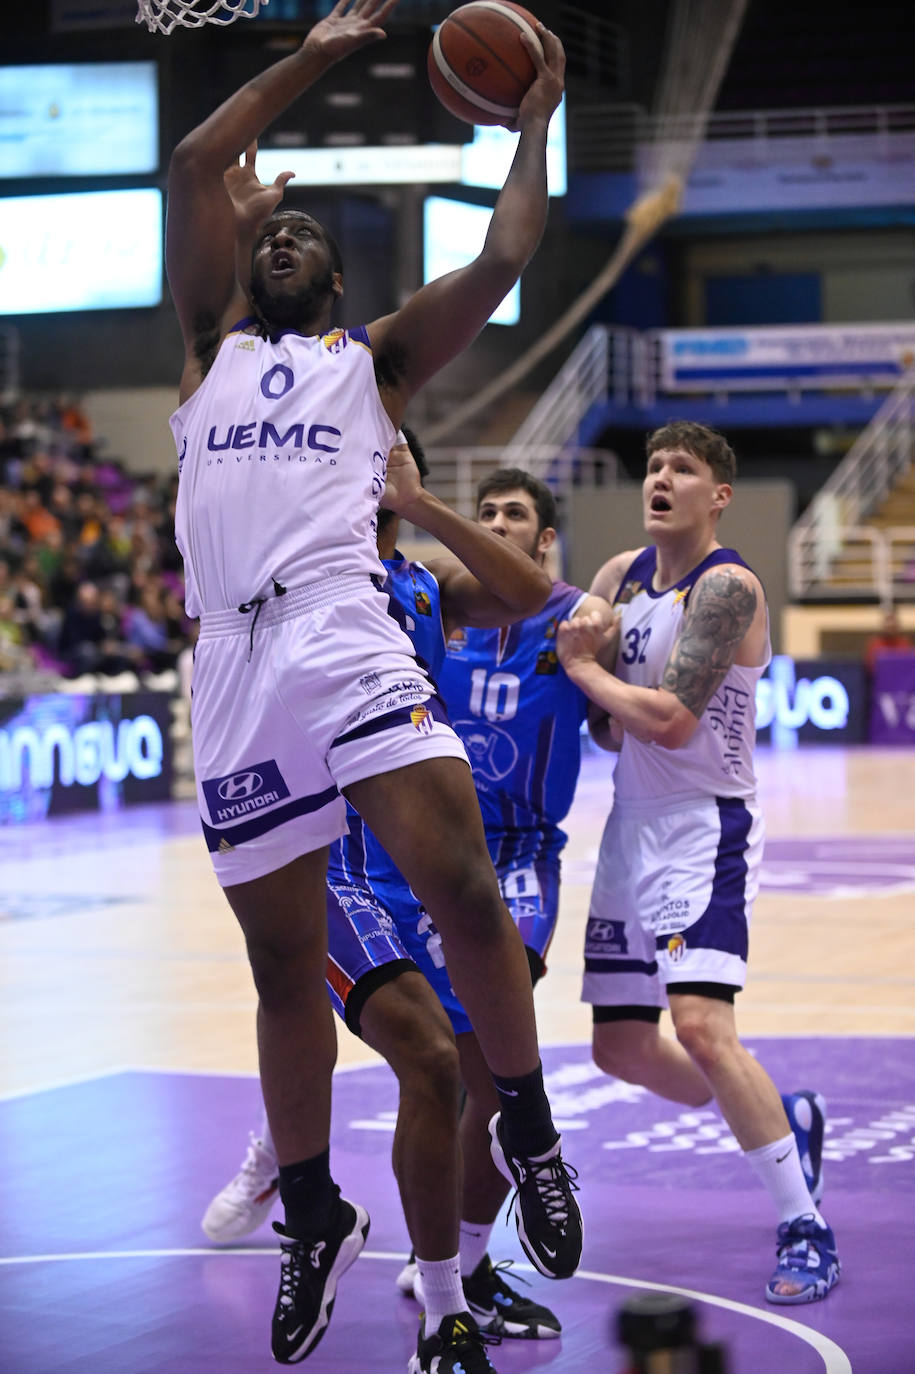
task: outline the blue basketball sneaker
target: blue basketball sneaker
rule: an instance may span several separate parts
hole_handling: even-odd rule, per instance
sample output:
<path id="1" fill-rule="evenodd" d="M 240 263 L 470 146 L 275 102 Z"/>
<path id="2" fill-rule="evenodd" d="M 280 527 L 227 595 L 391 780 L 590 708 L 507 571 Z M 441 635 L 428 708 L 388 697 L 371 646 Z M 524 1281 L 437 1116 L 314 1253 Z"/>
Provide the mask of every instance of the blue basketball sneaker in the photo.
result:
<path id="1" fill-rule="evenodd" d="M 827 1226 L 820 1226 L 813 1215 L 809 1213 L 779 1225 L 777 1233 L 777 1266 L 766 1287 L 765 1299 L 774 1304 L 798 1304 L 816 1301 L 825 1297 L 838 1281 L 841 1267 L 832 1230 Z"/>
<path id="2" fill-rule="evenodd" d="M 813 1202 L 819 1207 L 824 1191 L 822 1157 L 826 1118 L 826 1103 L 822 1095 L 809 1090 L 802 1090 L 795 1093 L 782 1095 L 781 1099 L 793 1134 L 795 1138 L 805 1179 Z"/>

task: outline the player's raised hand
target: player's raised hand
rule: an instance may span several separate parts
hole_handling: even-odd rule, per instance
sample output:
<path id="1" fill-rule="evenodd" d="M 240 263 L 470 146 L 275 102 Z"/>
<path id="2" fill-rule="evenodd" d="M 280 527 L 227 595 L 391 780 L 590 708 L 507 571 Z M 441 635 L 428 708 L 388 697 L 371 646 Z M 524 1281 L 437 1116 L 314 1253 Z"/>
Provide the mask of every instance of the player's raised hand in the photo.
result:
<path id="1" fill-rule="evenodd" d="M 329 63 L 336 62 L 367 44 L 386 38 L 383 26 L 399 0 L 338 0 L 332 11 L 312 28 L 304 41 L 303 48 L 321 57 Z"/>
<path id="2" fill-rule="evenodd" d="M 531 40 L 527 34 L 521 33 L 520 40 L 534 64 L 536 76 L 522 100 L 515 120 L 505 125 L 513 131 L 523 130 L 528 122 L 544 118 L 548 121 L 561 100 L 564 88 L 564 78 L 566 59 L 560 38 L 540 23 L 537 29 L 539 44 Z"/>
<path id="3" fill-rule="evenodd" d="M 251 233 L 271 216 L 282 200 L 286 185 L 296 174 L 292 171 L 282 171 L 270 185 L 261 183 L 256 171 L 257 142 L 253 142 L 245 151 L 243 162 L 232 164 L 224 174 L 224 182 L 235 212 L 237 229 L 241 234 Z"/>
<path id="4" fill-rule="evenodd" d="M 420 473 L 412 454 L 406 442 L 397 442 L 388 455 L 384 493 L 380 503 L 382 507 L 402 515 L 415 499 L 422 495 L 423 489 Z"/>

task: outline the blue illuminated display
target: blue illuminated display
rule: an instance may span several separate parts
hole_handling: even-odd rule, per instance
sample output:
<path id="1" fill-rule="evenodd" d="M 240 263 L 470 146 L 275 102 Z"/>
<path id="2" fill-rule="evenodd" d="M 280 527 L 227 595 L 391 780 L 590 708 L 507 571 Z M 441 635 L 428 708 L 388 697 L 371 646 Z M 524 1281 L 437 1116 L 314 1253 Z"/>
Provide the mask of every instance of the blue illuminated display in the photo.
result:
<path id="1" fill-rule="evenodd" d="M 167 694 L 143 692 L 134 694 L 86 695 L 47 694 L 0 702 L 0 821 L 25 821 L 78 810 L 111 811 L 133 802 L 168 799 L 171 785 L 170 700 Z"/>
<path id="2" fill-rule="evenodd" d="M 866 681 L 863 665 L 851 662 L 796 661 L 787 655 L 774 655 L 766 676 L 757 683 L 756 702 L 756 727 L 758 732 L 770 731 L 771 744 L 778 748 L 794 748 L 799 742 L 859 742 L 864 738 L 866 714 Z"/>

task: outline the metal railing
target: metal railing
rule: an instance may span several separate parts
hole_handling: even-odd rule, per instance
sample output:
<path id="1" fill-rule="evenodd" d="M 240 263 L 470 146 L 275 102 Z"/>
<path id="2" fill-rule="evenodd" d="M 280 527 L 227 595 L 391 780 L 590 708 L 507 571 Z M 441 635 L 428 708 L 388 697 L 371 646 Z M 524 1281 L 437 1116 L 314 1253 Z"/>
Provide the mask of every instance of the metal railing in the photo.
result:
<path id="1" fill-rule="evenodd" d="M 575 482 L 579 481 L 601 485 L 616 485 L 619 476 L 616 455 L 606 450 L 544 444 L 533 445 L 510 453 L 505 447 L 434 447 L 425 451 L 430 471 L 425 483 L 437 496 L 464 515 L 474 519 L 476 512 L 476 492 L 479 481 L 497 467 L 520 466 L 547 484 L 561 503 L 564 492 Z M 407 524 L 405 537 L 425 538 L 423 531 Z"/>
<path id="2" fill-rule="evenodd" d="M 874 526 L 837 526 L 830 543 L 806 544 L 789 536 L 789 584 L 792 597 L 836 600 L 870 598 L 887 608 L 897 602 L 915 600 L 915 526 L 898 526 L 884 529 Z"/>
<path id="3" fill-rule="evenodd" d="M 893 573 L 892 548 L 912 535 L 908 527 L 894 527 L 892 534 L 863 524 L 899 478 L 911 467 L 915 449 L 915 369 L 911 369 L 901 380 L 790 532 L 788 543 L 789 590 L 794 598 L 804 598 L 830 579 L 831 570 L 844 550 L 846 537 L 857 538 L 863 528 L 869 530 L 872 545 L 882 550 L 870 560 L 875 577 L 872 585 L 882 601 L 891 601 L 896 580 Z"/>
<path id="4" fill-rule="evenodd" d="M 767 155 L 781 162 L 791 159 L 791 141 L 803 140 L 808 149 L 811 142 L 822 143 L 824 153 L 831 139 L 839 137 L 862 137 L 874 140 L 874 153 L 888 149 L 890 138 L 915 131 L 915 104 L 714 112 L 708 119 L 703 141 L 710 144 L 726 140 L 752 142 L 754 155 Z M 569 130 L 570 166 L 577 171 L 631 171 L 637 164 L 639 149 L 661 140 L 673 143 L 689 141 L 696 134 L 697 116 L 690 112 L 660 120 L 638 104 L 605 101 L 583 102 L 570 111 Z"/>
<path id="5" fill-rule="evenodd" d="M 607 401 L 611 345 L 609 331 L 597 325 L 588 330 L 506 446 L 506 463 L 520 466 L 526 452 L 536 445 L 564 445 L 576 433 L 579 423 L 592 405 Z"/>

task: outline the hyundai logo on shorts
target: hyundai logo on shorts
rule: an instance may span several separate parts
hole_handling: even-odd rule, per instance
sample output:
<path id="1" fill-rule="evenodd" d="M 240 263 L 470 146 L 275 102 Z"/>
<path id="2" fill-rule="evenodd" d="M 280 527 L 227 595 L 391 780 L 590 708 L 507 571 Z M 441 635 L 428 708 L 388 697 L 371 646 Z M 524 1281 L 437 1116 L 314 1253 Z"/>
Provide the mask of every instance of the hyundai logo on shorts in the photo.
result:
<path id="1" fill-rule="evenodd" d="M 245 772 L 233 776 L 220 783 L 217 790 L 219 797 L 224 800 L 232 800 L 249 797 L 263 788 L 263 780 L 260 774 L 256 772 Z"/>
<path id="2" fill-rule="evenodd" d="M 290 793 L 275 760 L 268 760 L 238 769 L 231 774 L 204 780 L 202 789 L 209 811 L 212 825 L 225 825 L 270 807 L 289 797 Z"/>

